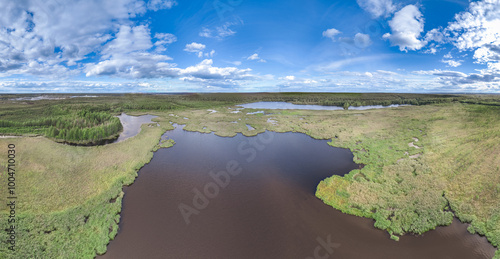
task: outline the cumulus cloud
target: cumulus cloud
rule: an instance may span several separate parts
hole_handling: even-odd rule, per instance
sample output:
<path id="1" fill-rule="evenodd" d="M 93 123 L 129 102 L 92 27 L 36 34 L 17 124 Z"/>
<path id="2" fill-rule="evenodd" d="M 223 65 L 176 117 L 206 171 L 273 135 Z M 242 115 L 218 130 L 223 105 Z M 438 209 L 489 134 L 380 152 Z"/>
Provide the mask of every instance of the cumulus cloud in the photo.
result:
<path id="1" fill-rule="evenodd" d="M 102 57 L 100 62 L 96 64 L 90 64 L 86 66 L 86 76 L 119 75 L 119 76 L 137 78 L 145 78 L 171 76 L 175 74 L 172 64 L 166 62 L 172 59 L 165 55 L 150 53 L 149 51 L 153 46 L 150 35 L 149 29 L 144 25 L 132 27 L 123 24 L 117 34 L 115 39 L 106 44 L 101 52 Z M 164 36 L 168 38 L 170 36 L 160 35 L 159 37 Z"/>
<path id="2" fill-rule="evenodd" d="M 392 20 L 389 21 L 389 25 L 391 29 L 392 33 L 387 33 L 383 35 L 383 38 L 390 40 L 392 46 L 398 46 L 401 51 L 418 50 L 425 46 L 427 44 L 426 40 L 420 39 L 422 33 L 424 29 L 424 19 L 422 14 L 419 10 L 415 5 L 408 5 L 396 12 Z"/>
<path id="3" fill-rule="evenodd" d="M 448 31 L 452 34 L 455 46 L 460 50 L 464 50 L 481 47 L 488 44 L 496 43 L 495 45 L 499 44 L 500 32 L 500 2 L 492 0 L 485 0 L 481 1 L 471 2 L 467 11 L 460 13 L 455 16 L 455 21 L 448 26 Z"/>
<path id="4" fill-rule="evenodd" d="M 26 0 L 24 1 L 0 1 L 0 38 L 2 42 L 0 49 L 0 71 L 3 75 L 16 74 L 31 74 L 53 76 L 62 76 L 62 74 L 54 74 L 54 70 L 67 71 L 64 66 L 73 66 L 72 71 L 80 70 L 82 66 L 76 66 L 81 62 L 88 58 L 88 55 L 95 54 L 99 57 L 103 45 L 115 38 L 115 34 L 121 33 L 121 25 L 130 25 L 130 19 L 144 14 L 149 10 L 158 10 L 172 7 L 174 2 L 153 0 L 147 2 L 140 0 L 92 1 L 69 0 L 65 1 L 48 1 Z M 133 45 L 139 47 L 139 42 Z"/>
<path id="5" fill-rule="evenodd" d="M 477 63 L 486 64 L 490 70 L 500 71 L 500 67 L 499 63 L 500 59 L 500 1 L 484 0 L 470 3 L 468 10 L 455 15 L 455 21 L 449 24 L 447 31 L 450 35 L 451 41 L 458 50 L 463 51 L 469 50 L 474 51 L 473 57 Z"/>
<path id="6" fill-rule="evenodd" d="M 452 59 L 443 59 L 440 61 L 446 64 L 451 67 L 457 67 L 462 65 L 462 61 L 461 60 L 457 61 Z"/>
<path id="7" fill-rule="evenodd" d="M 203 51 L 206 47 L 205 45 L 200 43 L 193 42 L 189 44 L 186 44 L 184 51 L 191 52 L 198 52 Z"/>
<path id="8" fill-rule="evenodd" d="M 482 0 L 478 1 L 470 2 L 468 9 L 466 11 L 456 14 L 454 21 L 449 23 L 448 27 L 443 29 L 439 28 L 431 30 L 425 35 L 425 41 L 434 41 L 438 43 L 451 43 L 460 51 L 472 51 L 476 63 L 487 65 L 488 69 L 492 71 L 500 71 L 500 1 L 494 0 Z M 450 54 L 448 58 L 446 55 L 442 61 L 450 66 L 455 67 L 461 65 L 462 61 L 452 60 Z"/>
<path id="9" fill-rule="evenodd" d="M 265 63 L 267 61 L 259 57 L 260 56 L 256 53 L 253 54 L 251 56 L 247 57 L 247 60 L 258 60 L 256 61 L 261 62 Z"/>
<path id="10" fill-rule="evenodd" d="M 209 59 L 206 59 L 196 65 L 188 67 L 179 71 L 180 80 L 187 82 L 205 86 L 225 88 L 230 87 L 238 87 L 248 80 L 257 80 L 259 78 L 251 73 L 252 69 L 239 69 L 235 67 L 217 67 L 213 66 L 213 60 Z"/>
<path id="11" fill-rule="evenodd" d="M 473 57 L 476 63 L 487 65 L 488 69 L 479 74 L 471 74 L 470 79 L 463 82 L 477 81 L 484 82 L 493 82 L 498 80 L 500 69 L 500 1 L 488 0 L 471 2 L 467 10 L 455 15 L 455 21 L 449 24 L 445 31 L 448 36 L 448 40 L 460 51 L 474 51 Z"/>
<path id="12" fill-rule="evenodd" d="M 278 85 L 279 88 L 285 88 L 287 92 L 296 90 L 301 91 L 307 90 L 318 91 L 323 91 L 352 92 L 353 90 L 357 91 L 372 92 L 388 91 L 393 92 L 400 92 L 407 91 L 414 87 L 416 81 L 408 81 L 406 76 L 390 71 L 377 70 L 379 71 L 368 71 L 364 72 L 348 71 L 340 71 L 331 73 L 329 76 L 313 77 L 307 77 L 287 76 L 278 78 L 282 81 Z M 415 91 L 422 91 L 422 89 L 417 87 Z"/>
<path id="13" fill-rule="evenodd" d="M 373 18 L 377 18 L 383 16 L 383 17 L 387 17 L 394 12 L 396 8 L 392 2 L 392 0 L 357 0 L 358 5 L 367 12 L 370 13 Z"/>
<path id="14" fill-rule="evenodd" d="M 215 54 L 215 50 L 211 50 L 210 52 L 204 53 L 204 51 L 206 47 L 205 45 L 200 43 L 193 42 L 189 44 L 186 44 L 184 51 L 188 52 L 197 53 L 197 56 L 200 58 L 207 57 L 211 57 Z"/>
<path id="15" fill-rule="evenodd" d="M 166 49 L 166 45 L 170 44 L 177 41 L 177 37 L 175 35 L 168 33 L 156 33 L 154 37 L 156 39 L 156 43 L 155 41 L 154 46 L 156 46 L 156 50 L 159 51 L 165 51 Z"/>
<path id="16" fill-rule="evenodd" d="M 160 42 L 161 40 L 161 44 L 170 44 L 177 41 L 177 37 L 175 35 L 168 33 L 156 33 L 155 36 Z"/>
<path id="17" fill-rule="evenodd" d="M 426 33 L 425 37 L 425 41 L 429 42 L 434 41 L 440 43 L 444 42 L 445 38 L 445 36 L 442 30 L 442 28 L 434 28 Z"/>
<path id="18" fill-rule="evenodd" d="M 478 62 L 479 63 L 485 63 L 496 62 L 500 61 L 500 46 L 493 44 L 485 44 L 485 45 L 479 48 L 474 52 L 474 56 L 473 56 Z"/>
<path id="19" fill-rule="evenodd" d="M 323 32 L 322 34 L 323 36 L 324 37 L 330 38 L 333 41 L 337 40 L 336 39 L 335 35 L 336 36 L 341 33 L 341 32 L 334 28 L 330 28 L 332 29 L 328 29 L 324 31 Z"/>
<path id="20" fill-rule="evenodd" d="M 251 69 L 239 69 L 235 67 L 227 67 L 221 68 L 212 66 L 214 61 L 210 59 L 206 59 L 196 65 L 192 66 L 180 70 L 179 75 L 182 76 L 189 76 L 201 79 L 227 79 L 238 80 L 247 79 L 251 77 L 250 73 Z"/>

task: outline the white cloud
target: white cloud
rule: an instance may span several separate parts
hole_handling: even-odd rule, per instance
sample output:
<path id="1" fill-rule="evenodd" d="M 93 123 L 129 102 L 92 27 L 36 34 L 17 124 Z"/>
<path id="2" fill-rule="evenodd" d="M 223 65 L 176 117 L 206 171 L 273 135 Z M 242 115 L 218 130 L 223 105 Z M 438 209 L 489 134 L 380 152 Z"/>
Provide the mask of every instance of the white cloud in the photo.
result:
<path id="1" fill-rule="evenodd" d="M 420 75 L 428 75 L 437 76 L 436 81 L 440 84 L 446 86 L 450 89 L 454 89 L 456 91 L 461 89 L 465 89 L 475 91 L 498 91 L 500 88 L 500 73 L 492 71 L 487 70 L 483 70 L 478 73 L 474 73 L 466 74 L 462 72 L 457 71 L 437 70 L 431 70 L 429 71 L 415 71 L 412 73 Z"/>
<path id="2" fill-rule="evenodd" d="M 210 52 L 204 53 L 204 51 L 206 47 L 205 45 L 200 43 L 193 42 L 189 44 L 186 44 L 184 51 L 188 52 L 197 53 L 197 55 L 199 58 L 208 57 L 213 57 L 214 53 L 215 55 L 215 50 L 211 50 Z"/>
<path id="3" fill-rule="evenodd" d="M 236 34 L 236 31 L 235 31 L 230 28 L 231 26 L 239 24 L 240 23 L 232 22 L 226 22 L 226 23 L 220 26 L 215 27 L 214 29 L 210 29 L 205 27 L 202 30 L 199 34 L 199 36 L 203 37 L 210 38 L 222 39 L 232 35 Z"/>
<path id="4" fill-rule="evenodd" d="M 179 73 L 180 76 L 189 76 L 198 78 L 203 79 L 232 79 L 237 80 L 246 79 L 252 77 L 249 73 L 252 69 L 239 69 L 235 67 L 227 67 L 221 68 L 212 66 L 214 61 L 210 59 L 206 59 L 194 66 L 190 66 L 184 69 L 181 69 Z"/>
<path id="5" fill-rule="evenodd" d="M 336 39 L 335 36 L 341 33 L 341 32 L 334 28 L 330 28 L 332 29 L 328 29 L 322 33 L 323 37 L 325 37 L 329 38 L 333 41 L 337 40 Z"/>
<path id="6" fill-rule="evenodd" d="M 255 53 L 253 54 L 246 59 L 248 60 L 255 60 L 259 59 L 258 55 L 259 54 Z"/>
<path id="7" fill-rule="evenodd" d="M 400 75 L 397 73 L 392 71 L 380 70 L 376 70 L 376 72 L 382 75 Z"/>
<path id="8" fill-rule="evenodd" d="M 153 89 L 157 86 L 151 83 L 131 82 L 122 82 L 118 83 L 114 82 L 88 81 L 72 81 L 74 80 L 66 81 L 53 80 L 35 81 L 22 81 L 15 80 L 11 81 L 0 81 L 0 88 L 2 92 L 25 93 L 39 93 L 43 92 L 48 93 L 74 93 L 105 92 L 116 92 L 120 93 L 127 92 L 135 92 Z"/>
<path id="9" fill-rule="evenodd" d="M 471 2 L 467 11 L 455 15 L 455 21 L 449 24 L 447 31 L 450 35 L 451 41 L 458 50 L 463 51 L 469 50 L 474 51 L 474 58 L 478 64 L 486 64 L 489 69 L 498 71 L 500 56 L 500 1 L 496 0 L 484 0 L 482 1 Z"/>
<path id="10" fill-rule="evenodd" d="M 200 43 L 193 42 L 189 44 L 186 44 L 184 51 L 191 52 L 198 52 L 203 51 L 206 47 L 205 45 Z"/>
<path id="11" fill-rule="evenodd" d="M 239 87 L 247 81 L 250 80 L 258 80 L 259 77 L 250 73 L 252 69 L 239 69 L 235 67 L 214 67 L 212 59 L 206 59 L 196 65 L 188 67 L 179 71 L 179 79 L 184 82 L 193 83 L 198 85 L 223 88 L 234 87 Z"/>
<path id="12" fill-rule="evenodd" d="M 215 50 L 211 50 L 209 53 L 205 53 L 205 56 L 208 57 L 213 57 L 215 53 Z"/>
<path id="13" fill-rule="evenodd" d="M 68 71 L 61 64 L 69 66 L 76 66 L 72 68 L 72 73 L 80 71 L 85 66 L 77 66 L 82 61 L 86 59 L 89 54 L 96 53 L 98 57 L 103 49 L 102 45 L 114 39 L 121 31 L 122 25 L 131 26 L 130 19 L 145 14 L 149 8 L 153 10 L 172 7 L 167 3 L 173 1 L 151 1 L 147 2 L 140 0 L 90 1 L 69 0 L 61 1 L 49 1 L 26 0 L 22 1 L 0 1 L 0 38 L 2 42 L 0 49 L 0 71 L 3 75 L 22 74 L 29 75 L 64 76 L 64 74 L 58 74 L 53 71 Z M 142 38 L 146 47 L 151 45 L 146 38 Z M 134 42 L 133 47 L 143 48 L 139 42 Z M 125 43 L 115 41 L 115 47 L 120 48 L 119 44 Z"/>
<path id="14" fill-rule="evenodd" d="M 443 70 L 439 70 L 436 69 L 432 70 L 424 70 L 416 71 L 412 72 L 415 74 L 422 75 L 432 75 L 448 77 L 464 77 L 468 76 L 464 73 L 456 71 Z"/>
<path id="15" fill-rule="evenodd" d="M 396 13 L 391 21 L 389 21 L 389 25 L 393 34 L 388 33 L 384 34 L 383 38 L 390 40 L 392 46 L 399 46 L 400 51 L 414 50 L 418 50 L 425 46 L 428 43 L 424 40 L 419 39 L 421 34 L 424 29 L 424 19 L 422 14 L 416 6 L 412 5 L 407 5 Z"/>
<path id="16" fill-rule="evenodd" d="M 175 35 L 168 33 L 156 33 L 155 36 L 156 39 L 158 39 L 157 44 L 159 41 L 159 44 L 170 44 L 177 41 L 177 37 Z"/>
<path id="17" fill-rule="evenodd" d="M 120 27 L 119 31 L 114 39 L 104 46 L 104 49 L 100 52 L 105 59 L 115 55 L 125 55 L 137 51 L 144 51 L 149 49 L 153 46 L 151 42 L 150 32 L 148 28 L 144 25 L 133 27 L 125 25 Z"/>
<path id="18" fill-rule="evenodd" d="M 167 45 L 177 41 L 177 37 L 175 35 L 168 33 L 156 33 L 154 37 L 156 39 L 156 43 L 155 41 L 154 45 L 156 47 L 155 51 L 157 52 L 161 52 L 166 51 L 166 47 Z"/>
<path id="19" fill-rule="evenodd" d="M 457 67 L 462 65 L 462 61 L 461 60 L 459 61 L 454 60 L 450 59 L 444 59 L 440 61 L 446 64 L 451 67 Z"/>
<path id="20" fill-rule="evenodd" d="M 147 8 L 150 10 L 156 11 L 164 9 L 170 9 L 177 4 L 175 1 L 171 0 L 149 0 L 147 4 Z"/>
<path id="21" fill-rule="evenodd" d="M 382 16 L 387 17 L 394 12 L 396 8 L 392 2 L 392 0 L 357 0 L 358 5 L 363 9 L 371 14 L 373 18 L 377 18 Z"/>
<path id="22" fill-rule="evenodd" d="M 354 43 L 357 47 L 361 48 L 365 48 L 371 45 L 372 43 L 372 42 L 369 35 L 367 34 L 357 33 L 354 38 Z"/>
<path id="23" fill-rule="evenodd" d="M 93 76 L 109 75 L 136 78 L 167 77 L 175 75 L 176 71 L 172 64 L 167 63 L 171 58 L 165 55 L 157 54 L 148 52 L 153 46 L 150 35 L 149 29 L 144 25 L 133 27 L 122 25 L 115 39 L 106 44 L 101 52 L 103 60 L 96 64 L 91 63 L 86 66 L 85 70 L 88 77 Z"/>
<path id="24" fill-rule="evenodd" d="M 247 60 L 258 60 L 256 61 L 261 62 L 265 63 L 267 61 L 265 60 L 260 58 L 257 53 L 252 54 L 251 56 L 247 57 Z"/>
<path id="25" fill-rule="evenodd" d="M 445 36 L 442 31 L 442 28 L 434 28 L 426 33 L 425 37 L 425 41 L 430 42 L 430 41 L 434 41 L 440 43 L 441 43 L 445 40 Z"/>
<path id="26" fill-rule="evenodd" d="M 282 90 L 291 91 L 325 91 L 330 92 L 334 91 L 339 92 L 350 92 L 354 91 L 369 92 L 378 92 L 382 91 L 389 92 L 404 92 L 414 88 L 415 85 L 417 85 L 418 79 L 406 79 L 409 77 L 390 71 L 368 71 L 364 72 L 344 71 L 333 72 L 326 76 L 316 76 L 307 78 L 303 78 L 294 76 L 293 78 L 281 77 L 278 79 L 283 80 L 276 85 Z M 417 87 L 414 91 L 423 91 Z"/>
<path id="27" fill-rule="evenodd" d="M 432 54 L 436 54 L 437 53 L 437 49 L 433 47 L 429 47 L 429 49 L 425 50 L 424 53 Z"/>
<path id="28" fill-rule="evenodd" d="M 460 50 L 464 50 L 481 47 L 487 44 L 498 43 L 500 36 L 500 1 L 494 0 L 485 0 L 481 1 L 471 2 L 468 11 L 460 13 L 455 16 L 456 21 L 450 24 L 447 29 L 454 37 L 454 45 Z"/>

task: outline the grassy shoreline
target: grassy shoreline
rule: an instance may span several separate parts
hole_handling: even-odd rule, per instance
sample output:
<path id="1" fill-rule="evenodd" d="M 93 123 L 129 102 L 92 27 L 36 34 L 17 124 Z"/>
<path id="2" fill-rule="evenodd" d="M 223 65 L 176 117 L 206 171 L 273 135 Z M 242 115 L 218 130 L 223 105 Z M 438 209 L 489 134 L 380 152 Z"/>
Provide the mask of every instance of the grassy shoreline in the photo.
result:
<path id="1" fill-rule="evenodd" d="M 16 144 L 19 196 L 18 219 L 18 253 L 8 252 L 4 241 L 0 250 L 0 258 L 28 258 L 38 256 L 54 258 L 91 258 L 106 251 L 106 245 L 116 235 L 121 209 L 122 187 L 133 182 L 139 169 L 151 159 L 156 149 L 173 145 L 173 141 L 160 142 L 160 136 L 172 127 L 169 122 L 185 124 L 185 131 L 212 132 L 219 136 L 230 137 L 240 133 L 248 137 L 269 130 L 277 132 L 301 132 L 318 139 L 330 139 L 332 146 L 348 148 L 354 153 L 355 162 L 365 164 L 364 168 L 352 171 L 343 177 L 333 176 L 319 183 L 316 195 L 326 203 L 346 213 L 375 219 L 375 226 L 390 232 L 393 239 L 405 233 L 422 233 L 438 226 L 450 224 L 454 215 L 462 221 L 471 223 L 470 232 L 485 235 L 492 244 L 498 248 L 500 239 L 500 187 L 499 159 L 500 149 L 500 107 L 459 103 L 461 102 L 360 111 L 264 110 L 267 114 L 248 114 L 252 109 L 237 113 L 233 101 L 201 102 L 190 100 L 169 105 L 185 106 L 177 110 L 135 110 L 129 114 L 138 115 L 146 113 L 157 115 L 160 127 L 143 125 L 140 135 L 120 143 L 90 147 L 61 145 L 43 137 L 0 138 L 1 154 L 7 154 L 7 144 Z M 0 227 L 7 228 L 7 209 L 0 212 Z M 0 157 L 0 168 L 6 168 L 6 155 Z M 2 174 L 0 184 L 6 187 L 6 176 Z M 0 232 L 0 240 L 7 240 L 6 232 Z M 6 197 L 1 195 L 1 202 L 6 203 Z M 255 130 L 249 130 L 246 125 L 250 125 Z M 498 250 L 495 258 L 500 258 Z"/>
<path id="2" fill-rule="evenodd" d="M 450 225 L 454 215 L 463 222 L 470 223 L 469 231 L 486 236 L 492 245 L 498 248 L 500 233 L 499 213 L 500 201 L 500 188 L 490 183 L 500 183 L 497 172 L 491 165 L 499 165 L 500 109 L 496 107 L 456 103 L 361 111 L 339 111 L 263 110 L 269 114 L 237 115 L 228 113 L 218 114 L 209 114 L 205 111 L 189 112 L 179 112 L 170 119 L 178 123 L 186 124 L 185 130 L 204 132 L 213 132 L 220 136 L 234 136 L 237 132 L 247 136 L 270 130 L 278 132 L 300 132 L 319 139 L 331 139 L 332 146 L 350 149 L 354 154 L 356 162 L 366 165 L 363 169 L 354 170 L 342 177 L 333 176 L 319 183 L 316 195 L 326 203 L 345 213 L 375 219 L 375 227 L 388 231 L 393 239 L 398 240 L 400 235 L 408 233 L 422 234 L 439 226 Z M 477 190 L 472 188 L 466 191 L 454 189 L 471 185 L 479 186 Z M 468 156 L 466 150 L 476 150 L 474 156 Z M 474 175 L 481 177 L 475 182 L 468 180 Z M 244 124 L 250 124 L 255 130 L 249 131 Z M 268 118 L 277 121 L 277 125 L 269 123 Z M 485 198 L 478 200 L 478 194 Z M 495 258 L 500 256 L 498 251 Z"/>
<path id="3" fill-rule="evenodd" d="M 17 237 L 16 253 L 6 249 L 7 245 L 3 242 L 0 251 L 0 258 L 94 258 L 96 254 L 103 254 L 106 250 L 106 246 L 117 234 L 123 186 L 132 184 L 137 175 L 137 171 L 153 157 L 153 151 L 158 148 L 160 136 L 167 130 L 173 127 L 161 118 L 157 120 L 160 127 L 143 125 L 140 135 L 122 142 L 101 146 L 88 147 L 63 145 L 42 137 L 32 138 L 22 138 L 0 139 L 2 154 L 6 154 L 7 145 L 11 143 L 16 144 L 17 166 L 16 180 L 18 196 L 16 233 Z M 7 228 L 6 210 L 2 210 L 0 217 L 0 227 Z M 7 240 L 7 233 L 3 230 L 0 234 L 0 240 Z M 6 187 L 6 178 L 3 174 L 0 183 Z M 6 162 L 2 156 L 0 162 L 1 167 L 5 168 Z M 5 194 L 1 196 L 1 202 L 6 204 Z"/>

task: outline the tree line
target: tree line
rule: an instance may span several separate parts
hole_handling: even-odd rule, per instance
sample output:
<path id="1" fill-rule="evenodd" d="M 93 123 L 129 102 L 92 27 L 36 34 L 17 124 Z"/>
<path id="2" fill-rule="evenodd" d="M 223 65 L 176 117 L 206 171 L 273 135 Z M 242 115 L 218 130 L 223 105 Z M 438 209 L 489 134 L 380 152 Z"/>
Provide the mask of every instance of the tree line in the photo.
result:
<path id="1" fill-rule="evenodd" d="M 42 134 L 57 141 L 78 144 L 95 144 L 117 136 L 122 129 L 122 125 L 119 119 L 106 112 L 100 112 L 85 110 L 81 110 L 73 114 L 62 116 L 54 116 L 45 118 L 20 121 L 0 120 L 0 132 L 4 133 L 17 134 L 29 133 Z"/>

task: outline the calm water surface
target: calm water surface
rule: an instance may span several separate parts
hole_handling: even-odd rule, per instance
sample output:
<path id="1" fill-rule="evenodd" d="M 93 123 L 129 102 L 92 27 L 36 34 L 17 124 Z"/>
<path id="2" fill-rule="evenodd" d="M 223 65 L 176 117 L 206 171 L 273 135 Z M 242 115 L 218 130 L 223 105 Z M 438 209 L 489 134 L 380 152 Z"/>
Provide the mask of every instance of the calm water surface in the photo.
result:
<path id="1" fill-rule="evenodd" d="M 120 142 L 131 137 L 135 136 L 140 133 L 141 128 L 142 124 L 151 123 L 153 122 L 150 120 L 158 116 L 154 116 L 152 115 L 132 116 L 128 115 L 124 113 L 123 113 L 119 116 L 117 116 L 120 120 L 122 124 L 123 128 L 123 130 L 119 137 L 113 142 L 115 143 Z"/>
<path id="2" fill-rule="evenodd" d="M 311 105 L 300 105 L 284 102 L 256 102 L 252 103 L 237 105 L 244 108 L 261 109 L 290 109 L 311 110 L 343 110 L 343 107 L 333 106 Z M 401 105 L 393 104 L 395 105 L 384 106 L 380 105 L 364 106 L 354 107 L 352 106 L 347 109 L 351 110 L 364 110 L 371 109 L 390 108 L 402 106 L 409 106 L 407 105 Z"/>
<path id="3" fill-rule="evenodd" d="M 157 150 L 151 162 L 139 170 L 139 176 L 133 185 L 126 187 L 119 233 L 108 247 L 108 252 L 99 258 L 312 258 L 332 258 L 491 258 L 495 250 L 483 237 L 467 234 L 466 225 L 455 221 L 451 226 L 441 227 L 422 236 L 404 236 L 397 242 L 390 240 L 388 233 L 374 228 L 372 220 L 344 214 L 325 204 L 314 196 L 317 184 L 323 179 L 333 174 L 341 175 L 358 167 L 353 161 L 353 154 L 348 150 L 330 147 L 325 140 L 315 140 L 304 134 L 267 132 L 253 137 L 245 137 L 240 134 L 232 138 L 224 138 L 213 135 L 186 131 L 178 128 L 165 134 L 177 142 L 173 148 Z M 183 208 L 184 217 L 179 208 Z"/>

